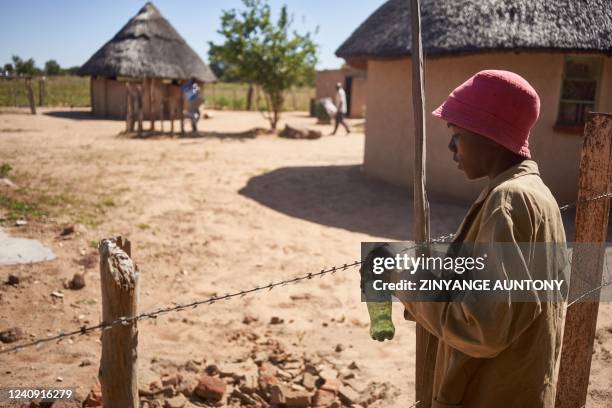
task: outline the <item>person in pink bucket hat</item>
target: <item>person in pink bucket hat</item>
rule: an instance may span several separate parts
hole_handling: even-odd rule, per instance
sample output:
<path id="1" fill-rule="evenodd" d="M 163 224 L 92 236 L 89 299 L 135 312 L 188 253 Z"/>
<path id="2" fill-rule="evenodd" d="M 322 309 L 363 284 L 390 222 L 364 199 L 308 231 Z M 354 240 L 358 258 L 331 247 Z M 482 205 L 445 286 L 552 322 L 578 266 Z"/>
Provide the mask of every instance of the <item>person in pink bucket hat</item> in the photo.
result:
<path id="1" fill-rule="evenodd" d="M 477 248 L 487 248 L 486 277 L 493 279 L 498 276 L 531 280 L 541 279 L 543 273 L 548 280 L 561 279 L 568 273 L 565 233 L 558 204 L 540 176 L 536 162 L 532 160 L 529 145 L 530 134 L 539 114 L 540 100 L 534 88 L 523 78 L 515 73 L 499 70 L 486 70 L 477 73 L 455 89 L 432 114 L 446 122 L 452 134 L 449 147 L 458 166 L 469 179 L 488 178 L 488 183 L 469 210 L 454 237 L 453 244 L 474 254 Z M 502 301 L 486 292 L 453 294 L 453 300 L 433 301 L 401 300 L 405 307 L 405 317 L 415 321 L 439 339 L 431 407 L 554 407 L 564 318 L 565 287 L 553 301 L 532 291 L 519 298 L 516 292 L 502 292 Z M 562 256 L 552 256 L 540 246 L 552 243 Z M 458 302 L 454 296 L 461 296 Z"/>

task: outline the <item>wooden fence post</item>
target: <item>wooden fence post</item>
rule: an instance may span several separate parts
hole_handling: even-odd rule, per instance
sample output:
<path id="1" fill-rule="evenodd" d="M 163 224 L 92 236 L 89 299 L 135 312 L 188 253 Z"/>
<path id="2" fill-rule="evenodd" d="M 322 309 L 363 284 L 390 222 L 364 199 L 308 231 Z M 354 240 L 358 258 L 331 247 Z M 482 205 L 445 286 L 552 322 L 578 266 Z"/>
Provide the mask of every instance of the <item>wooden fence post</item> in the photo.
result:
<path id="1" fill-rule="evenodd" d="M 160 95 L 159 112 L 160 132 L 160 133 L 164 134 L 164 110 L 166 105 L 165 100 L 165 87 L 163 83 L 164 82 L 160 82 Z"/>
<path id="2" fill-rule="evenodd" d="M 569 296 L 570 301 L 590 290 L 601 285 L 607 233 L 610 204 L 610 198 L 586 201 L 596 196 L 610 192 L 612 171 L 612 114 L 591 113 L 585 128 L 585 134 L 580 165 L 580 174 L 578 182 L 578 201 L 576 212 L 575 242 L 583 245 L 577 245 L 573 252 Z M 599 291 L 574 304 L 567 310 L 556 399 L 556 408 L 572 408 L 585 406 L 586 401 L 599 304 Z"/>
<path id="3" fill-rule="evenodd" d="M 36 110 L 33 92 L 32 87 L 32 82 L 31 78 L 25 78 L 25 84 L 27 92 L 27 96 L 30 108 L 32 114 L 36 114 Z"/>
<path id="4" fill-rule="evenodd" d="M 184 98 L 183 91 L 181 86 L 179 86 L 180 98 L 180 107 L 179 111 L 180 127 L 180 133 L 181 137 L 184 137 L 184 105 L 185 103 Z"/>
<path id="5" fill-rule="evenodd" d="M 426 194 L 426 150 L 425 103 L 423 75 L 423 54 L 422 50 L 420 6 L 419 0 L 411 0 L 411 26 L 412 44 L 411 48 L 412 70 L 412 91 L 415 139 L 414 192 L 414 205 L 415 239 L 416 243 L 423 243 L 430 240 L 430 229 L 429 206 Z M 419 403 L 419 408 L 430 408 L 432 399 L 434 374 L 438 339 L 417 323 L 416 328 L 416 346 L 415 389 L 416 399 Z"/>
<path id="6" fill-rule="evenodd" d="M 144 84 L 141 83 L 137 84 L 137 88 L 138 114 L 138 128 L 137 130 L 138 136 L 141 136 L 143 131 L 143 114 L 144 108 L 143 85 Z M 144 78 L 143 81 L 144 83 Z"/>
<path id="7" fill-rule="evenodd" d="M 133 124 L 133 98 L 131 86 L 131 82 L 125 82 L 126 96 L 126 133 L 132 132 L 134 127 Z"/>
<path id="8" fill-rule="evenodd" d="M 149 113 L 150 127 L 150 131 L 153 132 L 155 131 L 155 116 L 153 108 L 155 99 L 154 96 L 154 84 L 153 86 L 154 79 L 149 77 L 148 81 L 149 101 L 149 107 L 148 111 Z"/>
<path id="9" fill-rule="evenodd" d="M 137 321 L 104 329 L 102 333 L 102 351 L 99 372 L 104 408 L 111 408 L 120 407 L 133 408 L 139 407 L 139 402 L 137 372 L 137 356 L 138 334 Z M 131 259 L 131 242 L 118 236 L 116 239 L 103 239 L 99 245 L 103 320 L 108 323 L 123 317 L 127 318 L 136 316 L 138 312 L 139 276 L 138 268 Z"/>
<path id="10" fill-rule="evenodd" d="M 174 135 L 174 122 L 176 114 L 175 111 L 175 101 L 172 95 L 169 99 L 170 122 L 170 133 L 173 137 Z"/>
<path id="11" fill-rule="evenodd" d="M 39 79 L 39 106 L 43 106 L 45 104 L 46 90 L 46 77 L 43 77 Z"/>

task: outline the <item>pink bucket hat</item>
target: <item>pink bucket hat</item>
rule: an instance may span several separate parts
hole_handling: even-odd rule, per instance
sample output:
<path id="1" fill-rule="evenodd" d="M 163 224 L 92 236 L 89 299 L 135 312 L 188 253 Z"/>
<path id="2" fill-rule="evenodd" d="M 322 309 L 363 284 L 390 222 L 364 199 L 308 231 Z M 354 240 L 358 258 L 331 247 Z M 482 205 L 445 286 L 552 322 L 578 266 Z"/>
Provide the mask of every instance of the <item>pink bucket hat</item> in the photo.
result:
<path id="1" fill-rule="evenodd" d="M 539 116 L 540 104 L 539 96 L 530 84 L 522 77 L 512 72 L 500 70 L 486 70 L 477 73 L 453 91 L 439 108 L 433 111 L 433 115 L 453 124 L 489 138 L 513 152 L 527 158 L 531 158 L 528 140 L 531 129 Z"/>

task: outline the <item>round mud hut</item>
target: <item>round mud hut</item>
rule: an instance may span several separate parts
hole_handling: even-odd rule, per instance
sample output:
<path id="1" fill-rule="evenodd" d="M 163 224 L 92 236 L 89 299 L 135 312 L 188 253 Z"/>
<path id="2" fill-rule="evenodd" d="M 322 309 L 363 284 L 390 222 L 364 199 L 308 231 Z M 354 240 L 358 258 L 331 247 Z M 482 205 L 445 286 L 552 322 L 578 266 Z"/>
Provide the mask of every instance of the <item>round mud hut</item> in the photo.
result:
<path id="1" fill-rule="evenodd" d="M 433 111 L 455 87 L 477 72 L 486 69 L 500 69 L 514 71 L 529 81 L 541 97 L 540 116 L 530 138 L 530 148 L 542 176 L 560 202 L 570 202 L 576 200 L 577 182 L 584 124 L 589 111 L 612 111 L 612 2 L 608 0 L 486 0 L 459 0 L 453 1 L 421 0 L 423 50 L 425 55 L 425 92 L 427 113 Z M 406 0 L 389 0 L 364 21 L 336 51 L 337 56 L 345 59 L 349 65 L 367 70 L 364 171 L 366 175 L 399 185 L 412 186 L 414 155 L 411 88 L 411 23 L 410 2 Z M 427 161 L 428 190 L 435 195 L 466 203 L 471 202 L 485 184 L 481 181 L 466 185 L 447 152 L 448 131 L 444 123 L 428 114 L 426 124 L 428 132 L 427 151 L 433 153 L 435 159 Z"/>
<path id="2" fill-rule="evenodd" d="M 108 118 L 126 118 L 131 112 L 140 114 L 140 119 L 158 120 L 182 118 L 183 104 L 180 85 L 193 77 L 202 87 L 204 83 L 216 81 L 216 77 L 210 69 L 172 26 L 152 3 L 148 2 L 114 37 L 100 48 L 79 70 L 77 74 L 91 76 L 91 101 L 92 113 L 96 116 Z"/>

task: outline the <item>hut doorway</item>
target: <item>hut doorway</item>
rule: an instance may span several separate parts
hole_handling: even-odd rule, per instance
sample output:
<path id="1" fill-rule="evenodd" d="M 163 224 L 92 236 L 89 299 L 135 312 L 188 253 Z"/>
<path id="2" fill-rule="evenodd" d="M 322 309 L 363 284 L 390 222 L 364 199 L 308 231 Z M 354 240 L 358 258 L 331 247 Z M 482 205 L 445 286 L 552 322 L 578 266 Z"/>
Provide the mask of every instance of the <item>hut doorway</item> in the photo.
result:
<path id="1" fill-rule="evenodd" d="M 351 99 L 352 91 L 353 77 L 351 76 L 345 76 L 344 87 L 346 95 L 347 110 L 347 114 L 350 115 L 352 111 L 351 108 Z"/>

